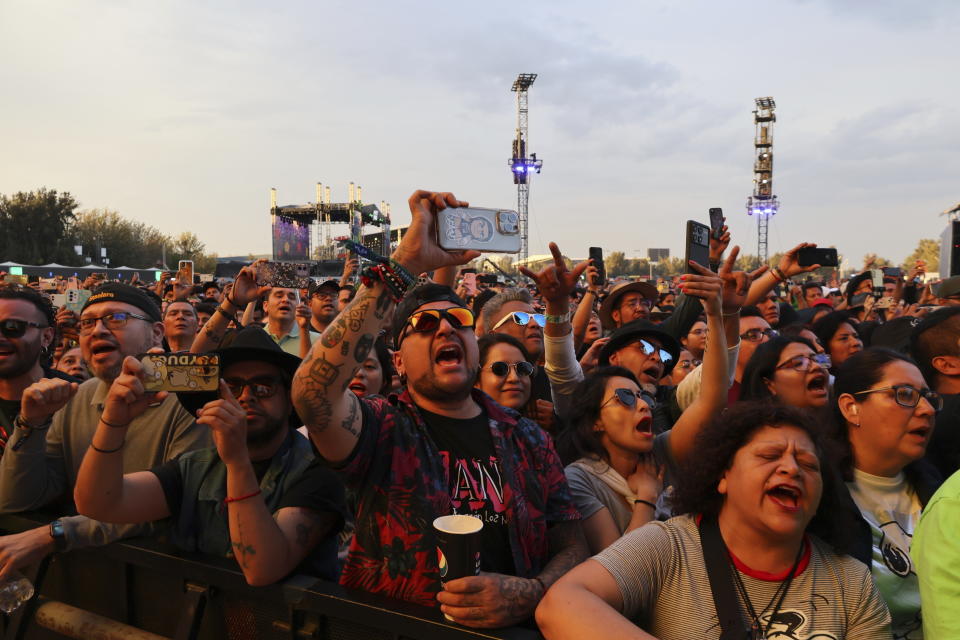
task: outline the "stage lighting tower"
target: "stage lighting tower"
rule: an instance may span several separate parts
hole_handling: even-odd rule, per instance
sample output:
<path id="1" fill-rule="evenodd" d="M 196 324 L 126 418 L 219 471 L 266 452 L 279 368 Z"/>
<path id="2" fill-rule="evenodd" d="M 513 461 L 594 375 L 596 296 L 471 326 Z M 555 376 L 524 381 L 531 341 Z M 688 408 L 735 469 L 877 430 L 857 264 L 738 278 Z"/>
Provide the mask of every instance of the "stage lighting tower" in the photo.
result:
<path id="1" fill-rule="evenodd" d="M 773 141 L 773 125 L 776 120 L 775 112 L 776 104 L 772 97 L 755 98 L 756 110 L 753 111 L 755 124 L 755 137 L 754 190 L 747 202 L 747 214 L 757 216 L 758 226 L 758 254 L 761 264 L 766 264 L 768 257 L 768 227 L 769 217 L 778 213 L 779 201 L 772 189 L 773 157 L 772 151 Z"/>
<path id="2" fill-rule="evenodd" d="M 518 212 L 520 221 L 521 245 L 518 260 L 522 262 L 527 259 L 529 250 L 528 245 L 528 208 L 530 179 L 533 173 L 540 174 L 542 162 L 533 152 L 527 157 L 528 127 L 528 106 L 527 91 L 537 78 L 537 74 L 519 74 L 510 89 L 517 94 L 517 124 L 515 136 L 512 145 L 512 158 L 508 161 L 514 181 L 518 188 Z"/>

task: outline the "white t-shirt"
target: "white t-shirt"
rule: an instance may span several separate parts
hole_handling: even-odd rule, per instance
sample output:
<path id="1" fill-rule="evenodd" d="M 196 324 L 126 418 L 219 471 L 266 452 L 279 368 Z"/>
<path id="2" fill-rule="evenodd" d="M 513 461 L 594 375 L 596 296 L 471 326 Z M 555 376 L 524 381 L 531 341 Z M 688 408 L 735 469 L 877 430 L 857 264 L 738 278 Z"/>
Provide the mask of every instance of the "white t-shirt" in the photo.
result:
<path id="1" fill-rule="evenodd" d="M 871 530 L 873 548 L 872 552 L 871 571 L 880 591 L 890 610 L 895 639 L 919 640 L 923 637 L 920 613 L 920 596 L 918 579 L 909 553 L 913 534 L 921 516 L 921 506 L 918 495 L 908 487 L 902 472 L 895 477 L 874 476 L 854 468 L 854 481 L 846 484 L 850 493 Z"/>
<path id="2" fill-rule="evenodd" d="M 687 515 L 673 518 L 665 522 L 654 521 L 627 534 L 593 558 L 607 569 L 617 582 L 623 601 L 623 615 L 661 640 L 719 639 L 721 632 L 700 542 L 698 525 L 694 517 Z M 839 556 L 827 545 L 810 535 L 807 550 L 776 617 L 771 621 L 769 611 L 761 616 L 762 622 L 769 625 L 768 640 L 890 640 L 889 614 L 866 566 L 849 556 Z M 782 580 L 737 565 L 740 575 L 752 603 L 760 607 L 771 601 Z M 747 610 L 741 601 L 741 612 Z"/>

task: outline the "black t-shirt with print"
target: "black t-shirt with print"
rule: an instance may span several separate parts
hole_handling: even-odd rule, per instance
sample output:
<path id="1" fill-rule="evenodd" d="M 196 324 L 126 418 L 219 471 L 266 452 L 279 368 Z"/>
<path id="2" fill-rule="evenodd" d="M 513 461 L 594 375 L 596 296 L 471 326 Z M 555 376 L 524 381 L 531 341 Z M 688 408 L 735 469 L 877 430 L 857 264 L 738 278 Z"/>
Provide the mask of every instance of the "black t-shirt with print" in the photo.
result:
<path id="1" fill-rule="evenodd" d="M 482 571 L 513 575 L 515 571 L 509 541 L 506 506 L 503 499 L 504 482 L 500 463 L 495 454 L 488 418 L 485 411 L 471 419 L 456 419 L 443 416 L 418 408 L 441 455 L 446 457 L 450 485 L 449 489 L 452 505 L 452 514 L 471 515 L 483 520 L 481 566 Z"/>

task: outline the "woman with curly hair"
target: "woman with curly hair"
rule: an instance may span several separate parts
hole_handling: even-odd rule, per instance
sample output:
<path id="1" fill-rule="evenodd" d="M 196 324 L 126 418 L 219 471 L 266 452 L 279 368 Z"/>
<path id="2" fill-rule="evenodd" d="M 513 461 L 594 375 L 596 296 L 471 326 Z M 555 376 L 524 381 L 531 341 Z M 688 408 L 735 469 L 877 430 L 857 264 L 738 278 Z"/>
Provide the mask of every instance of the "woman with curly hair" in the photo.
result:
<path id="1" fill-rule="evenodd" d="M 570 571 L 550 588 L 535 613 L 541 632 L 549 639 L 620 638 L 699 639 L 796 637 L 870 640 L 890 637 L 890 616 L 864 564 L 836 552 L 845 543 L 837 534 L 846 528 L 833 518 L 833 483 L 820 448 L 816 428 L 804 412 L 781 404 L 742 402 L 733 406 L 701 432 L 676 486 L 674 508 L 681 515 L 664 522 L 653 522 L 629 534 L 598 555 Z M 826 534 L 827 543 L 812 532 L 816 530 Z M 717 601 L 730 603 L 718 612 Z M 705 544 L 718 552 L 704 553 Z"/>

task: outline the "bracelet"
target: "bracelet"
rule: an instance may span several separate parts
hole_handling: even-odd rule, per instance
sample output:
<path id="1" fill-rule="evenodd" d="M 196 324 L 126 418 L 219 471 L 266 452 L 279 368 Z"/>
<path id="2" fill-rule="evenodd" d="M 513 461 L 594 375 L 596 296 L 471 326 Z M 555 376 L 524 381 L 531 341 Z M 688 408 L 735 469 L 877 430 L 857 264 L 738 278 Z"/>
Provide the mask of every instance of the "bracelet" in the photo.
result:
<path id="1" fill-rule="evenodd" d="M 215 313 L 219 313 L 229 320 L 238 324 L 237 320 L 235 315 L 230 314 L 220 306 L 216 306 Z M 232 305 L 235 306 L 237 305 Z"/>
<path id="2" fill-rule="evenodd" d="M 124 428 L 130 425 L 121 425 L 113 424 L 107 421 L 103 418 L 101 413 L 100 421 L 104 424 L 109 427 L 116 428 Z"/>
<path id="3" fill-rule="evenodd" d="M 771 268 L 771 272 L 774 277 L 778 282 L 782 282 L 787 280 L 786 274 L 777 266 Z"/>
<path id="4" fill-rule="evenodd" d="M 737 309 L 735 312 L 731 313 L 725 313 L 721 312 L 721 316 L 724 317 L 731 317 L 738 316 L 740 313 L 740 309 Z"/>
<path id="5" fill-rule="evenodd" d="M 14 420 L 14 426 L 21 429 L 29 431 L 43 431 L 50 427 L 52 423 L 52 416 L 39 426 L 33 427 L 27 424 L 19 414 L 18 414 Z"/>
<path id="6" fill-rule="evenodd" d="M 548 314 L 544 316 L 547 323 L 556 324 L 562 324 L 570 321 L 572 314 L 569 308 L 566 313 L 561 315 L 550 315 Z"/>
<path id="7" fill-rule="evenodd" d="M 224 297 L 225 301 L 232 305 L 235 309 L 240 309 L 240 307 L 234 300 L 233 301 L 228 293 Z"/>
<path id="8" fill-rule="evenodd" d="M 119 446 L 113 449 L 102 449 L 98 447 L 91 442 L 90 448 L 97 452 L 107 454 L 117 452 L 121 450 L 126 442 L 122 442 Z"/>
<path id="9" fill-rule="evenodd" d="M 640 503 L 649 507 L 653 510 L 656 511 L 656 505 L 652 502 L 641 499 L 634 499 L 633 501 L 633 505 Z"/>
<path id="10" fill-rule="evenodd" d="M 224 500 L 224 504 L 229 504 L 229 503 L 242 501 L 259 495 L 261 494 L 262 490 L 258 488 L 258 490 L 252 493 L 237 497 L 226 497 Z"/>

